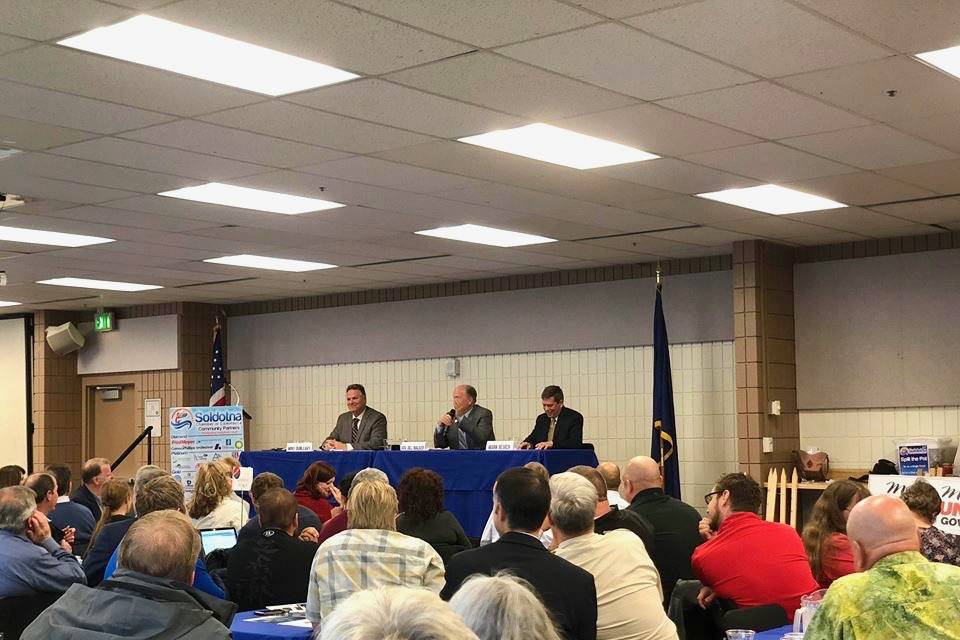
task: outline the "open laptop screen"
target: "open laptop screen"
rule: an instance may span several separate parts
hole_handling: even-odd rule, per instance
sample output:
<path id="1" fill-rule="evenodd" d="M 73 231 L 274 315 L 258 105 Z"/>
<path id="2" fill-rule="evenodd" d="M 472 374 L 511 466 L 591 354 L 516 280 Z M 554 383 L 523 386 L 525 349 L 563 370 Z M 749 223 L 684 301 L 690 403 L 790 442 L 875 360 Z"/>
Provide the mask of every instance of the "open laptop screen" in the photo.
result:
<path id="1" fill-rule="evenodd" d="M 200 530 L 200 534 L 204 553 L 206 555 L 217 549 L 228 549 L 233 547 L 237 541 L 237 536 L 236 531 L 231 527 L 226 528 L 208 529 Z"/>

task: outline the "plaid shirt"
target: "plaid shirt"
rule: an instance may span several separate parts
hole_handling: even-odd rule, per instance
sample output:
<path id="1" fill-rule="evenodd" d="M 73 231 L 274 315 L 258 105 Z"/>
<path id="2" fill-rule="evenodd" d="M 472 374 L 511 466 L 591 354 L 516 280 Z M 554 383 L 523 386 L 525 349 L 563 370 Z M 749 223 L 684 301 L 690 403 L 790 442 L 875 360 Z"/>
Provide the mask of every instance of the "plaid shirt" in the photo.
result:
<path id="1" fill-rule="evenodd" d="M 315 624 L 330 614 L 338 604 L 357 591 L 384 586 L 424 587 L 438 594 L 443 586 L 445 574 L 443 563 L 438 553 L 428 544 L 422 540 L 393 531 L 378 529 L 349 529 L 330 538 L 319 547 L 312 564 L 307 599 L 307 618 Z"/>

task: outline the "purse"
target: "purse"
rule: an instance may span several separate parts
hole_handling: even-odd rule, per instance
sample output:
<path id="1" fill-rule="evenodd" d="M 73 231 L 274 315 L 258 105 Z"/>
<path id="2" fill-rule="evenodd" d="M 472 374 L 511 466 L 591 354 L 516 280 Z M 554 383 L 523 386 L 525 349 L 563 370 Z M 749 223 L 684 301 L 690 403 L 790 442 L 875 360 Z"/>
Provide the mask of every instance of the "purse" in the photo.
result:
<path id="1" fill-rule="evenodd" d="M 792 455 L 793 462 L 801 479 L 807 481 L 826 481 L 829 477 L 829 455 L 825 452 L 809 453 L 803 450 L 793 450 Z"/>

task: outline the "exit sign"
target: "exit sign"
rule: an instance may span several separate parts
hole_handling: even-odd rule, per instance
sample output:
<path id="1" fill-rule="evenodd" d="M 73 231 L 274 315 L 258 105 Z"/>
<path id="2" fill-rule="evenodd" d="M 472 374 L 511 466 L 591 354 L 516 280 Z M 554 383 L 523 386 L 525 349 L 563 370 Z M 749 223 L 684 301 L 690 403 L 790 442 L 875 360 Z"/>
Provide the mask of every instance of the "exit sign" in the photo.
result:
<path id="1" fill-rule="evenodd" d="M 98 332 L 108 332 L 115 329 L 115 321 L 114 312 L 101 312 L 96 314 L 95 319 L 95 330 Z"/>

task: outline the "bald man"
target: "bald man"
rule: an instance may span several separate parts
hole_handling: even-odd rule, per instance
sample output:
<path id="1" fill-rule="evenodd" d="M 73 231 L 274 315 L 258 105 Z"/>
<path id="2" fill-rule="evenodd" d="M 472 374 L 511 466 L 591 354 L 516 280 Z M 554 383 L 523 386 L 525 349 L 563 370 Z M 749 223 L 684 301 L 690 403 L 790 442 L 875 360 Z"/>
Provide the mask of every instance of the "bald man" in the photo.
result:
<path id="1" fill-rule="evenodd" d="M 702 541 L 699 532 L 700 515 L 693 507 L 664 493 L 659 464 L 648 456 L 638 456 L 629 461 L 623 471 L 619 492 L 622 497 L 630 503 L 628 509 L 646 518 L 654 527 L 654 547 L 652 558 L 660 574 L 665 603 L 668 603 L 676 581 L 680 579 L 694 579 L 690 561 L 694 550 Z"/>
<path id="2" fill-rule="evenodd" d="M 879 495 L 859 501 L 852 510 L 847 523 L 847 532 L 857 573 L 842 577 L 832 584 L 805 635 L 805 640 L 927 639 L 960 637 L 960 568 L 951 565 L 929 562 L 920 553 L 916 526 L 910 511 L 901 500 L 893 496 Z"/>
<path id="3" fill-rule="evenodd" d="M 629 503 L 620 496 L 619 489 L 621 481 L 621 475 L 620 468 L 614 462 L 602 462 L 596 468 L 603 478 L 607 487 L 607 499 L 609 504 L 623 510 L 629 506 Z"/>
<path id="4" fill-rule="evenodd" d="M 469 385 L 459 385 L 454 389 L 452 400 L 454 407 L 450 412 L 440 416 L 434 432 L 434 447 L 439 448 L 462 449 L 485 449 L 488 440 L 496 440 L 493 428 L 493 415 L 490 410 L 477 404 L 477 390 Z"/>

